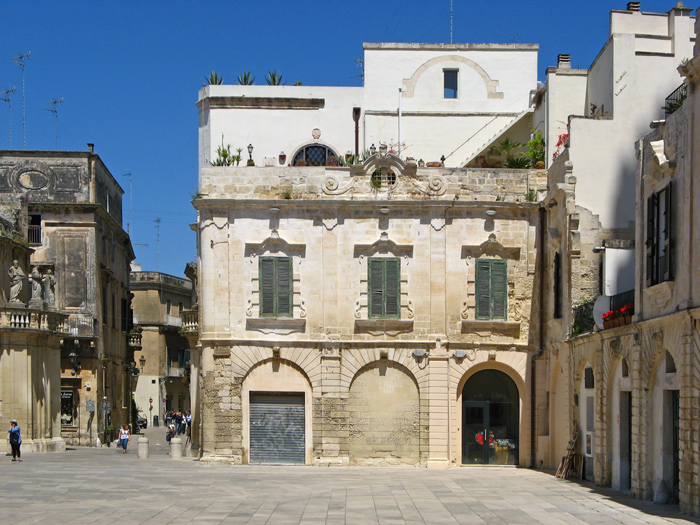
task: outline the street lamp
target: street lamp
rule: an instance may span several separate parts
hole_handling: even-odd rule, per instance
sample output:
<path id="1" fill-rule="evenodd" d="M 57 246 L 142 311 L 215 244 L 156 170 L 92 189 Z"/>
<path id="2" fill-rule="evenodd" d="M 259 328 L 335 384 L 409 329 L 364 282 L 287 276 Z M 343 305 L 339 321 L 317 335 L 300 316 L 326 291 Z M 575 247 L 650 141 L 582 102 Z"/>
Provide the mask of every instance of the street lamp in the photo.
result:
<path id="1" fill-rule="evenodd" d="M 146 358 L 142 355 L 139 360 L 140 365 L 142 372 L 145 366 Z"/>
<path id="2" fill-rule="evenodd" d="M 376 147 L 373 142 L 372 144 L 369 149 L 370 149 L 371 156 L 372 154 L 373 156 L 376 152 Z"/>

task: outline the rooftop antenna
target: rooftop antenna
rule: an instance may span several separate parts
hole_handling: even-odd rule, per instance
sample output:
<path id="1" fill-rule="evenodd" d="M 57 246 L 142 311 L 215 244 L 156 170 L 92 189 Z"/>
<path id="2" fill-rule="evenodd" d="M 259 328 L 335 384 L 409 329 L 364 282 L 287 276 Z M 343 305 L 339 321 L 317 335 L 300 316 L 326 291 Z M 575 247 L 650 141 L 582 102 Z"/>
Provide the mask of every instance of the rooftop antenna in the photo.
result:
<path id="1" fill-rule="evenodd" d="M 156 228 L 157 250 L 157 271 L 160 272 L 160 228 L 161 218 L 159 217 L 154 220 L 156 224 L 155 228 Z"/>
<path id="2" fill-rule="evenodd" d="M 31 52 L 27 52 L 26 54 L 22 54 L 12 58 L 13 62 L 21 67 L 22 71 L 22 92 L 23 114 L 23 149 L 26 149 L 26 116 L 25 93 L 25 60 L 31 57 Z"/>
<path id="3" fill-rule="evenodd" d="M 12 149 L 12 124 L 11 101 L 11 96 L 15 91 L 14 87 L 0 93 L 0 100 L 4 101 L 8 103 L 9 121 L 9 149 Z"/>
<path id="4" fill-rule="evenodd" d="M 353 59 L 356 63 L 357 67 L 361 68 L 362 69 L 362 73 L 353 76 L 350 78 L 363 78 L 364 81 L 364 58 L 354 57 Z"/>
<path id="5" fill-rule="evenodd" d="M 55 117 L 56 135 L 56 150 L 58 150 L 58 106 L 64 104 L 64 99 L 63 98 L 59 99 L 55 99 L 46 103 L 53 106 L 49 108 L 45 108 L 46 111 L 53 113 Z"/>
<path id="6" fill-rule="evenodd" d="M 129 218 L 129 222 L 127 225 L 127 232 L 130 237 L 130 226 L 133 220 L 133 204 L 132 181 L 132 173 L 130 172 L 121 176 L 124 178 L 128 178 L 129 182 L 129 193 L 130 199 Z"/>
<path id="7" fill-rule="evenodd" d="M 454 43 L 453 42 L 453 0 L 450 0 L 450 44 Z"/>

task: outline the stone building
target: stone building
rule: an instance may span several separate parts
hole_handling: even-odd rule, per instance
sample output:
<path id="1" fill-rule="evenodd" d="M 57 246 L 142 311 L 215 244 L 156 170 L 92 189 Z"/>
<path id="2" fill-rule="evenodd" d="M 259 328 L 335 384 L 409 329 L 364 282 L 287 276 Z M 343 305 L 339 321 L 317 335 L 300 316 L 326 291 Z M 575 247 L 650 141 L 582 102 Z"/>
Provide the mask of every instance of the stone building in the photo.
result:
<path id="1" fill-rule="evenodd" d="M 167 410 L 191 410 L 190 394 L 190 356 L 188 340 L 183 335 L 181 314 L 191 308 L 192 284 L 189 280 L 161 273 L 136 270 L 131 272 L 130 280 L 132 299 L 134 329 L 131 331 L 141 334 L 141 349 L 135 352 L 134 359 L 141 370 L 136 381 L 134 399 L 137 407 L 149 420 L 149 424 L 153 424 L 155 419 L 162 423 Z"/>
<path id="2" fill-rule="evenodd" d="M 60 398 L 61 435 L 68 444 L 87 444 L 89 440 L 104 439 L 104 430 L 130 422 L 131 409 L 131 366 L 133 351 L 127 344 L 130 305 L 129 284 L 129 265 L 134 256 L 129 237 L 122 228 L 121 188 L 89 144 L 89 151 L 0 151 L 0 193 L 10 199 L 26 199 L 28 233 L 25 241 L 32 250 L 26 272 L 31 278 L 33 292 L 42 306 L 67 316 L 60 355 L 60 386 L 54 391 Z"/>
<path id="3" fill-rule="evenodd" d="M 677 90 L 681 80 L 677 72 L 659 80 L 660 84 L 673 86 L 653 101 L 655 108 L 665 108 L 665 118 L 660 120 L 656 110 L 648 115 L 653 130 L 636 143 L 634 190 L 635 235 L 625 248 L 634 250 L 633 291 L 605 298 L 606 322 L 601 324 L 601 312 L 594 312 L 599 327 L 585 326 L 576 315 L 576 295 L 591 289 L 601 253 L 619 245 L 621 239 L 597 224 L 598 216 L 581 204 L 577 163 L 565 152 L 549 169 L 548 194 L 543 201 L 547 214 L 547 244 L 551 254 L 544 284 L 545 293 L 552 296 L 549 306 L 545 305 L 546 366 L 540 370 L 549 390 L 537 392 L 537 428 L 543 446 L 538 448 L 539 465 L 555 467 L 564 454 L 569 437 L 575 432 L 578 437 L 576 449 L 584 458 L 583 476 L 600 484 L 631 493 L 635 497 L 662 502 L 678 502 L 682 511 L 700 515 L 699 453 L 700 429 L 697 422 L 700 399 L 700 338 L 698 334 L 698 254 L 697 211 L 699 194 L 696 183 L 700 155 L 694 137 L 700 105 L 696 92 L 700 69 L 696 50 L 695 58 L 677 68 L 686 79 Z M 668 16 L 687 17 L 689 12 L 679 3 Z M 564 304 L 563 313 L 557 317 L 554 302 Z"/>
<path id="4" fill-rule="evenodd" d="M 22 432 L 23 450 L 32 452 L 65 451 L 65 442 L 61 436 L 61 341 L 66 335 L 66 317 L 49 304 L 48 297 L 42 293 L 43 283 L 34 279 L 31 274 L 30 257 L 33 251 L 27 244 L 28 222 L 27 199 L 20 195 L 0 194 L 0 420 L 7 424 L 10 419 L 16 419 Z M 10 446 L 6 439 L 1 440 L 0 453 L 9 452 Z"/>

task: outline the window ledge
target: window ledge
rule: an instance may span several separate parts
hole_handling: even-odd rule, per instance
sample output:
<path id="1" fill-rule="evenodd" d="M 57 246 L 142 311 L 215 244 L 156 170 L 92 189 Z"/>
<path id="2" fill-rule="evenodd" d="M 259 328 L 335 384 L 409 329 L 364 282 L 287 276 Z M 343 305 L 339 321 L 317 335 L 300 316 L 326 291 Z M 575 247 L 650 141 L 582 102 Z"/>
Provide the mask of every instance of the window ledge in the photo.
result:
<path id="1" fill-rule="evenodd" d="M 674 281 L 665 281 L 655 285 L 646 289 L 645 292 L 648 297 L 654 304 L 658 308 L 662 308 L 666 307 L 672 298 L 674 289 Z"/>
<path id="2" fill-rule="evenodd" d="M 413 331 L 413 319 L 394 319 L 372 318 L 370 319 L 355 319 L 355 333 L 371 333 L 403 332 L 404 333 Z"/>
<path id="3" fill-rule="evenodd" d="M 500 320 L 462 320 L 461 323 L 462 333 L 481 332 L 488 332 L 515 337 L 519 337 L 521 324 L 520 322 L 512 322 Z"/>
<path id="4" fill-rule="evenodd" d="M 270 333 L 287 334 L 297 332 L 304 333 L 307 319 L 299 318 L 286 318 L 264 317 L 262 318 L 250 318 L 246 319 L 246 329 L 252 331 L 258 331 L 264 333 Z"/>

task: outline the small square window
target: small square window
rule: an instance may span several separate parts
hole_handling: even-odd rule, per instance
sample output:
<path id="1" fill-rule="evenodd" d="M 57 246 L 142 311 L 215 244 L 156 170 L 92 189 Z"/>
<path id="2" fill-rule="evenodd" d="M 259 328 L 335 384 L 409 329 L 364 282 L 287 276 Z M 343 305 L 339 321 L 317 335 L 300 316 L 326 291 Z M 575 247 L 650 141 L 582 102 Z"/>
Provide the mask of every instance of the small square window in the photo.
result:
<path id="1" fill-rule="evenodd" d="M 444 76 L 444 99 L 458 99 L 458 70 L 446 69 L 443 70 Z"/>

